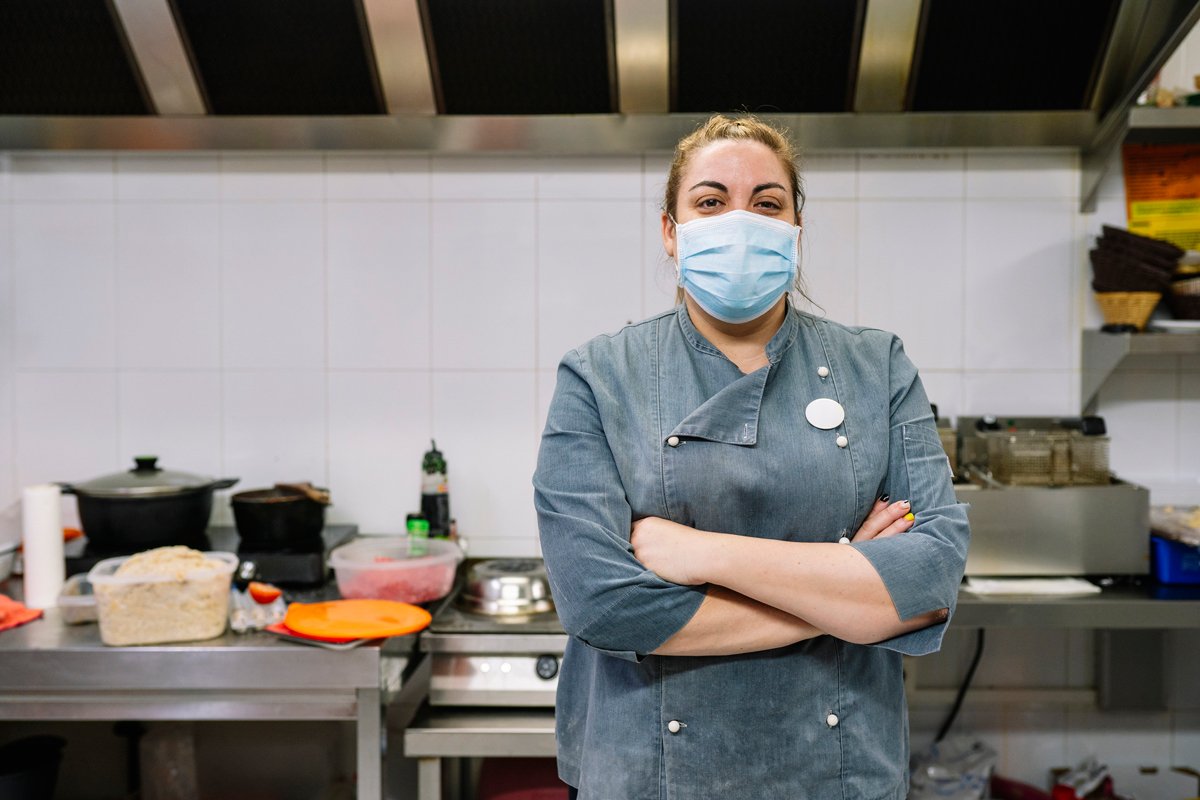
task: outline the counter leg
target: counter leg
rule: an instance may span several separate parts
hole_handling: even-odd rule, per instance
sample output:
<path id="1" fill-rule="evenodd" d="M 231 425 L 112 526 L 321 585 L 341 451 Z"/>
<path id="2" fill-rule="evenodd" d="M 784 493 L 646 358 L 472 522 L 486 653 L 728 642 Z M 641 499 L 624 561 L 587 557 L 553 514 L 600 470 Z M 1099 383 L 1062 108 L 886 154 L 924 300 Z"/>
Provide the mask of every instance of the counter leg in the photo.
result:
<path id="1" fill-rule="evenodd" d="M 436 757 L 425 757 L 418 760 L 418 800 L 441 800 L 441 759 Z"/>
<path id="2" fill-rule="evenodd" d="M 381 700 L 379 689 L 363 689 L 357 691 L 356 747 L 357 775 L 357 800 L 382 800 L 383 793 L 382 778 L 382 735 Z"/>

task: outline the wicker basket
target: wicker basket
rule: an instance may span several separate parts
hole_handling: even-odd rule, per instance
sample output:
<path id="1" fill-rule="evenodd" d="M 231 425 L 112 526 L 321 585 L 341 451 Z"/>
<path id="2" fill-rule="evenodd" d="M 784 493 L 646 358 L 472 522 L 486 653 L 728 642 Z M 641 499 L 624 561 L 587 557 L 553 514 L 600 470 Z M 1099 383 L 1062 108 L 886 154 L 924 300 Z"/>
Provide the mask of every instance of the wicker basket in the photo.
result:
<path id="1" fill-rule="evenodd" d="M 1101 309 L 1106 325 L 1133 325 L 1139 330 L 1144 329 L 1146 324 L 1162 296 L 1159 292 L 1098 292 L 1094 295 Z"/>

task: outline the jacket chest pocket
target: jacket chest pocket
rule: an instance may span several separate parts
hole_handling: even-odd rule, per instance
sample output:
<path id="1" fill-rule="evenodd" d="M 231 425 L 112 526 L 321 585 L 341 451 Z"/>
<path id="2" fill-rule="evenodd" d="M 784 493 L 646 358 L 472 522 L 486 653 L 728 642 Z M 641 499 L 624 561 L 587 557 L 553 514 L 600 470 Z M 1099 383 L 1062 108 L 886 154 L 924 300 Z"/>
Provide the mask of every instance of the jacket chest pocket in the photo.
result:
<path id="1" fill-rule="evenodd" d="M 662 467 L 664 503 L 671 520 L 705 530 L 781 539 L 836 540 L 842 529 L 850 526 L 856 515 L 856 479 L 850 448 L 837 445 L 838 432 L 822 431 L 803 424 L 803 417 L 773 423 L 760 419 L 757 441 L 752 445 L 738 445 L 696 437 L 670 436 L 662 443 Z"/>

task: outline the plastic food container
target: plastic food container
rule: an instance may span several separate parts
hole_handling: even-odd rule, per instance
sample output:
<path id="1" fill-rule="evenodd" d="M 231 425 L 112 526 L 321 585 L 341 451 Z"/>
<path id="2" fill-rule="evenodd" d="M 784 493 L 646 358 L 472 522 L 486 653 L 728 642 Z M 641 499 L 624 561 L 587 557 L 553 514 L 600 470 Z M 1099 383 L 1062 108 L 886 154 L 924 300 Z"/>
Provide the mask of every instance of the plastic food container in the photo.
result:
<path id="1" fill-rule="evenodd" d="M 67 579 L 58 597 L 58 606 L 64 621 L 69 624 L 77 624 L 97 621 L 96 599 L 91 585 L 86 574 L 80 573 L 71 576 Z"/>
<path id="2" fill-rule="evenodd" d="M 1157 582 L 1163 584 L 1172 584 L 1195 585 L 1200 584 L 1200 548 L 1152 535 L 1150 539 L 1151 545 L 1152 574 Z"/>
<path id="3" fill-rule="evenodd" d="M 462 552 L 455 542 L 436 539 L 414 539 L 398 537 L 385 539 L 359 539 L 336 548 L 330 553 L 330 564 L 334 570 L 339 591 L 346 599 L 383 599 L 415 604 L 433 601 L 446 596 L 452 588 L 457 565 L 463 558 Z"/>
<path id="4" fill-rule="evenodd" d="M 114 574 L 130 557 L 111 558 L 100 562 L 87 574 L 95 595 L 101 638 L 106 645 L 123 646 L 210 639 L 223 634 L 227 625 L 232 574 L 240 560 L 235 554 L 226 552 L 205 552 L 204 556 L 212 565 L 190 571 L 180 577 L 170 574 L 123 576 Z"/>

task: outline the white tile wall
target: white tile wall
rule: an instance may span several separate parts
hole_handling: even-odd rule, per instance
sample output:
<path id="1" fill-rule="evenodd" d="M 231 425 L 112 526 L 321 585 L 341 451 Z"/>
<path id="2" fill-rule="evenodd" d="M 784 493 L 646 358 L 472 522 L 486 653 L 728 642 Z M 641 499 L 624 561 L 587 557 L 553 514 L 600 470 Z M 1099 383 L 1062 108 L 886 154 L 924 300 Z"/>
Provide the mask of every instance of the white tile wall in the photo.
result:
<path id="1" fill-rule="evenodd" d="M 862 154 L 858 156 L 857 195 L 860 199 L 890 199 L 903 200 L 919 198 L 943 198 L 962 199 L 965 191 L 965 154 L 961 152 L 909 152 L 901 153 Z M 943 233 L 935 218 L 930 218 L 929 225 L 937 225 L 938 234 Z"/>
<path id="2" fill-rule="evenodd" d="M 220 225 L 222 364 L 229 368 L 323 368 L 326 363 L 326 310 L 324 208 L 320 203 L 279 202 L 275 203 L 222 203 Z"/>
<path id="3" fill-rule="evenodd" d="M 1122 466 L 1122 474 L 1135 481 L 1152 483 L 1169 479 L 1176 474 L 1176 464 L 1186 446 L 1176 417 L 1177 391 L 1180 377 L 1172 372 L 1117 370 L 1100 389 L 1100 402 L 1111 438 L 1109 460 Z"/>
<path id="4" fill-rule="evenodd" d="M 327 287 L 329 364 L 335 369 L 396 368 L 428 369 L 430 362 L 430 209 L 428 203 L 377 201 L 330 202 L 326 209 L 328 283 Z"/>
<path id="5" fill-rule="evenodd" d="M 17 421 L 13 451 L 15 462 L 15 476 L 19 486 L 56 481 L 76 482 L 114 471 L 120 466 L 116 374 L 111 371 L 79 371 L 67 372 L 16 372 L 13 412 Z"/>
<path id="6" fill-rule="evenodd" d="M 318 200 L 324 197 L 323 158 L 318 155 L 285 155 L 277 154 L 259 155 L 225 154 L 220 159 L 221 194 L 223 199 L 234 201 L 251 201 L 255 200 L 278 201 Z"/>
<path id="7" fill-rule="evenodd" d="M 330 517 L 379 533 L 398 532 L 418 501 L 420 455 L 434 436 L 449 459 L 453 513 L 477 555 L 537 554 L 530 479 L 561 352 L 590 336 L 671 306 L 675 277 L 662 252 L 658 211 L 669 154 L 629 158 L 428 157 L 399 154 L 20 154 L 0 154 L 0 504 L 34 481 L 84 479 L 121 468 L 135 451 L 153 450 L 172 468 L 240 477 L 242 490 L 294 478 L 327 484 L 334 494 Z M 1110 166 L 1095 214 L 1077 213 L 1078 161 L 1064 152 L 946 151 L 938 153 L 808 153 L 804 264 L 811 295 L 834 320 L 882 326 L 900 333 L 942 415 L 1078 413 L 1078 329 L 1100 322 L 1089 290 L 1086 251 L 1103 223 L 1124 224 L 1119 161 Z M 1099 747 L 1139 755 L 1167 747 L 1177 762 L 1200 764 L 1197 696 L 1176 688 L 1181 708 L 1161 717 L 1090 715 L 1057 708 L 966 708 L 962 725 L 999 740 L 1004 774 L 1041 784 L 1045 770 Z M 1129 364 L 1102 387 L 1100 408 L 1114 433 L 1113 462 L 1118 473 L 1147 472 L 1200 489 L 1200 454 L 1183 443 L 1200 440 L 1200 358 Z M 1091 685 L 1091 638 L 1086 632 L 993 636 L 978 680 L 997 687 Z M 972 639 L 948 637 L 944 660 L 922 665 L 922 675 L 952 687 L 967 666 Z M 940 711 L 914 714 L 914 744 L 937 729 Z"/>
<path id="8" fill-rule="evenodd" d="M 520 157 L 434 157 L 432 164 L 432 197 L 436 200 L 460 200 L 475 201 L 480 200 L 535 199 L 537 192 L 537 182 L 539 171 L 545 163 L 537 159 Z M 462 225 L 469 225 L 469 215 L 464 215 Z"/>
<path id="9" fill-rule="evenodd" d="M 642 317 L 640 253 L 643 202 L 637 200 L 560 201 L 539 205 L 537 221 L 537 366 L 552 369 L 566 352 L 600 333 L 616 331 L 629 322 Z"/>
<path id="10" fill-rule="evenodd" d="M 643 206 L 645 216 L 642 225 L 642 241 L 643 245 L 641 266 L 642 286 L 642 318 L 648 317 L 674 306 L 677 287 L 677 277 L 674 262 L 665 252 L 662 237 L 661 199 L 656 195 L 645 199 Z"/>
<path id="11" fill-rule="evenodd" d="M 1039 198 L 1076 199 L 1079 193 L 1078 155 L 1072 151 L 1038 151 L 1023 153 L 1016 151 L 968 150 L 966 156 L 966 195 L 970 198 L 1032 199 Z"/>
<path id="12" fill-rule="evenodd" d="M 119 366 L 130 369 L 217 369 L 221 364 L 220 287 L 220 209 L 217 203 L 176 202 L 170 203 L 137 201 L 116 205 L 116 349 Z"/>
<path id="13" fill-rule="evenodd" d="M 14 286 L 15 362 L 18 368 L 53 369 L 112 368 L 116 365 L 115 240 L 114 205 L 110 202 L 85 203 L 33 202 L 15 204 L 12 216 Z"/>
<path id="14" fill-rule="evenodd" d="M 433 366 L 440 369 L 531 369 L 535 366 L 536 312 L 537 205 L 531 201 L 498 201 L 434 203 L 432 225 L 432 266 Z"/>
<path id="15" fill-rule="evenodd" d="M 452 517 L 457 520 L 459 533 L 469 541 L 472 555 L 508 555 L 519 546 L 528 553 L 537 550 L 536 523 L 532 502 L 532 477 L 541 425 L 536 416 L 537 373 L 530 371 L 492 372 L 446 372 L 434 372 L 433 381 L 432 432 L 447 458 Z"/>
<path id="16" fill-rule="evenodd" d="M 968 371 L 963 374 L 963 414 L 987 414 L 1021 416 L 1065 416 L 1079 413 L 1078 380 L 1076 374 L 1065 371 L 1028 372 L 1018 371 Z"/>
<path id="17" fill-rule="evenodd" d="M 544 159 L 538 166 L 537 197 L 541 200 L 640 200 L 642 196 L 642 159 L 634 157 L 605 159 L 587 158 L 570 158 Z"/>
<path id="18" fill-rule="evenodd" d="M 279 481 L 299 482 L 308 481 L 319 486 L 328 486 L 328 427 L 326 379 L 324 373 L 314 370 L 262 370 L 258 371 L 226 371 L 222 383 L 222 473 L 240 478 L 239 490 L 269 487 Z"/>
<path id="19" fill-rule="evenodd" d="M 118 373 L 117 396 L 118 456 L 123 465 L 132 466 L 133 457 L 139 455 L 157 455 L 162 468 L 216 476 L 222 471 L 221 443 L 222 417 L 221 374 L 216 370 L 192 371 L 130 371 Z"/>
<path id="20" fill-rule="evenodd" d="M 861 200 L 858 205 L 857 248 L 858 255 L 857 286 L 858 324 L 891 330 L 900 336 L 910 357 L 920 368 L 959 369 L 963 368 L 963 205 L 961 201 L 929 200 L 871 200 Z M 935 184 L 944 179 L 937 174 Z M 961 180 L 961 169 L 954 174 Z"/>
<path id="21" fill-rule="evenodd" d="M 811 305 L 798 298 L 798 306 L 815 314 L 848 324 L 856 324 L 858 317 L 858 207 L 852 200 L 811 201 L 804 213 L 800 268 L 806 294 L 811 301 Z"/>
<path id="22" fill-rule="evenodd" d="M 116 156 L 116 196 L 118 200 L 131 200 L 157 201 L 170 200 L 195 201 L 217 201 L 220 197 L 220 160 L 217 155 L 200 153 L 163 155 L 144 153 L 129 153 Z"/>
<path id="23" fill-rule="evenodd" d="M 431 195 L 431 179 L 430 160 L 428 156 L 356 155 L 330 155 L 326 157 L 326 196 L 332 200 L 427 200 Z"/>
<path id="24" fill-rule="evenodd" d="M 1074 243 L 1062 233 L 1071 229 L 1074 211 L 1072 201 L 1006 200 L 968 202 L 965 221 L 965 282 L 962 295 L 965 323 L 965 364 L 991 369 L 1072 369 L 1078 349 L 1078 338 L 1073 307 L 1062 300 L 1072 296 Z"/>
<path id="25" fill-rule="evenodd" d="M 830 152 L 803 155 L 800 162 L 805 200 L 804 212 L 808 211 L 810 202 L 818 204 L 837 199 L 854 199 L 857 195 L 857 156 L 852 153 L 838 153 Z"/>
<path id="26" fill-rule="evenodd" d="M 114 159 L 108 155 L 43 153 L 20 153 L 11 155 L 11 197 L 17 201 L 75 201 L 94 200 L 111 201 L 114 197 Z"/>
<path id="27" fill-rule="evenodd" d="M 363 532 L 396 534 L 404 532 L 407 513 L 420 511 L 420 464 L 432 433 L 431 376 L 428 370 L 403 371 L 334 371 L 329 374 L 329 485 L 334 503 L 327 513 L 330 521 L 357 523 Z M 451 464 L 458 454 L 450 452 Z"/>

